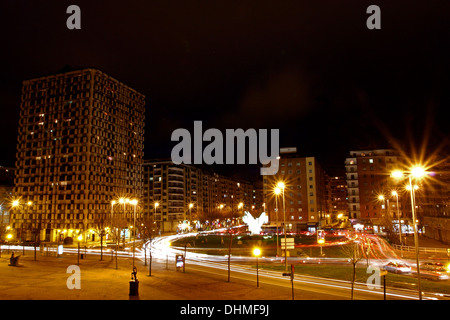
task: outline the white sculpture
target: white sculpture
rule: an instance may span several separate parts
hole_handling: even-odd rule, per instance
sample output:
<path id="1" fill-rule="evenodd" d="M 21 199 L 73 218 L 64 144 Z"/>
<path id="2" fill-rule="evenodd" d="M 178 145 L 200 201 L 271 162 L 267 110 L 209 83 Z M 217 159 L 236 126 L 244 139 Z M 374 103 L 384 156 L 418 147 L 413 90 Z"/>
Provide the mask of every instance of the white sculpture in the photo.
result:
<path id="1" fill-rule="evenodd" d="M 248 225 L 249 230 L 252 235 L 256 234 L 260 234 L 262 230 L 262 226 L 263 224 L 268 222 L 268 216 L 263 211 L 261 214 L 258 218 L 255 219 L 248 211 L 246 211 L 244 216 L 242 219 L 243 222 Z"/>

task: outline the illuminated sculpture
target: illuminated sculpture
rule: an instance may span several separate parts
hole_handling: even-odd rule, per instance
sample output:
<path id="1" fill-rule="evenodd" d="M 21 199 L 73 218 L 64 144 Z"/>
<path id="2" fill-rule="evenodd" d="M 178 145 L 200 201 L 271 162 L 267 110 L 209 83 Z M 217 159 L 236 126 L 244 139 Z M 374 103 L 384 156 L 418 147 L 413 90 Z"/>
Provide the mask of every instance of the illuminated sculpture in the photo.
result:
<path id="1" fill-rule="evenodd" d="M 268 217 L 265 212 L 261 213 L 261 214 L 258 218 L 254 218 L 248 211 L 246 211 L 244 216 L 242 219 L 243 222 L 248 225 L 249 230 L 252 235 L 256 234 L 260 234 L 262 230 L 262 226 L 263 224 L 268 222 Z"/>

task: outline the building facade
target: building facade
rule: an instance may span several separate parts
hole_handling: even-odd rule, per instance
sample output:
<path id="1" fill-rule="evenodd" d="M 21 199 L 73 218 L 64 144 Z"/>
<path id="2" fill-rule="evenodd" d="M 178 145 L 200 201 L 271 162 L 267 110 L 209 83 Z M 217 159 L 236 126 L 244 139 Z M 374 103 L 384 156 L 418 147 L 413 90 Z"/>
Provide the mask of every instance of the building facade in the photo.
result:
<path id="1" fill-rule="evenodd" d="M 325 186 L 325 173 L 315 157 L 301 157 L 295 152 L 284 152 L 282 148 L 280 151 L 279 170 L 277 174 L 272 176 L 263 176 L 263 188 L 264 200 L 269 217 L 269 224 L 283 226 L 286 217 L 286 230 L 294 231 L 311 230 L 315 230 L 326 224 L 327 214 L 327 194 Z M 280 180 L 285 184 L 284 199 L 285 208 L 283 208 L 283 198 L 281 193 L 277 198 L 274 193 L 274 189 Z"/>
<path id="2" fill-rule="evenodd" d="M 182 221 L 189 220 L 192 224 L 199 219 L 202 223 L 218 218 L 230 218 L 239 216 L 245 210 L 251 210 L 256 204 L 253 194 L 257 192 L 251 183 L 217 174 L 209 170 L 191 165 L 181 164 L 174 164 L 170 159 L 146 160 L 143 165 L 144 171 L 143 205 L 145 214 L 153 215 L 155 220 L 158 224 L 160 232 L 174 232 Z"/>
<path id="3" fill-rule="evenodd" d="M 11 223 L 18 239 L 30 239 L 32 233 L 38 233 L 41 240 L 56 241 L 57 239 L 82 233 L 85 238 L 94 237 L 89 230 L 97 228 L 110 217 L 112 200 L 121 196 L 137 198 L 141 197 L 145 104 L 145 96 L 117 80 L 96 69 L 82 69 L 24 81 L 22 88 L 16 162 L 16 171 L 14 196 L 19 202 L 12 210 Z"/>
<path id="4" fill-rule="evenodd" d="M 347 185 L 345 176 L 335 176 L 330 178 L 331 200 L 331 211 L 333 218 L 342 217 L 348 220 L 348 216 Z"/>
<path id="5" fill-rule="evenodd" d="M 345 161 L 347 190 L 348 194 L 348 206 L 349 218 L 361 221 L 370 224 L 378 224 L 389 209 L 396 205 L 392 200 L 388 207 L 391 189 L 392 191 L 395 181 L 390 178 L 392 171 L 401 167 L 402 161 L 400 155 L 395 150 L 389 149 L 378 149 L 374 150 L 350 151 L 350 155 Z M 384 200 L 380 200 L 380 195 L 384 195 Z"/>

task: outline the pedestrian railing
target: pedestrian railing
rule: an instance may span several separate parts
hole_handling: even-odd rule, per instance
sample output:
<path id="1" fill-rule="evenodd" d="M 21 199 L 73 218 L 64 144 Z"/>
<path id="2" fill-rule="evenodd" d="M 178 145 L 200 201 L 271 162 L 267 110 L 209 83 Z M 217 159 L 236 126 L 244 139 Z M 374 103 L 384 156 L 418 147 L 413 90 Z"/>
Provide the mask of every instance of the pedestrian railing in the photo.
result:
<path id="1" fill-rule="evenodd" d="M 423 247 L 419 247 L 419 252 L 424 253 L 436 253 L 447 254 L 449 253 L 448 248 L 437 248 Z M 395 249 L 402 250 L 408 252 L 415 252 L 415 247 L 411 246 L 402 246 L 394 244 L 393 246 Z"/>

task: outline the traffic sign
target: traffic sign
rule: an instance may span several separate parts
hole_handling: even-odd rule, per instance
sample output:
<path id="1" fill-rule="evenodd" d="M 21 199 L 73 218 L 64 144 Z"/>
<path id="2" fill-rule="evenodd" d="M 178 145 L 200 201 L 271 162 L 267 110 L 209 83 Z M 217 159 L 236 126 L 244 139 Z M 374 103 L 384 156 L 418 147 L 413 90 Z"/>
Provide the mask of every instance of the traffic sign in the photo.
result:
<path id="1" fill-rule="evenodd" d="M 290 250 L 294 249 L 294 238 L 285 238 L 287 239 L 281 238 L 281 249 L 283 250 L 288 249 L 286 250 Z"/>

